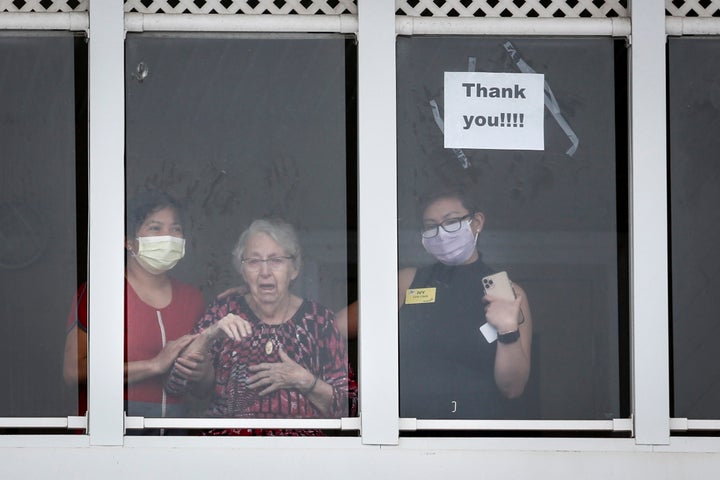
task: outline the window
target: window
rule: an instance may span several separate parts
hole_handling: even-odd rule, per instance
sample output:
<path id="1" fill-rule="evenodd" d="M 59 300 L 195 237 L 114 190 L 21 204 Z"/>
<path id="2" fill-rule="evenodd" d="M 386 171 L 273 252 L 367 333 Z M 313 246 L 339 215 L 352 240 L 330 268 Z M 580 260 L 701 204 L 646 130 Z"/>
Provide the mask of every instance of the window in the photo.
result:
<path id="1" fill-rule="evenodd" d="M 546 39 L 495 37 L 400 37 L 397 44 L 398 96 L 398 197 L 401 267 L 419 267 L 410 288 L 430 288 L 438 294 L 427 303 L 409 298 L 400 311 L 401 417 L 485 419 L 567 419 L 600 420 L 629 416 L 627 267 L 627 185 L 625 50 L 623 42 L 594 38 Z M 503 387 L 494 367 L 506 350 L 481 332 L 484 305 L 481 277 L 500 270 L 507 271 L 511 279 L 525 290 L 532 316 L 532 330 L 520 325 L 520 335 L 532 333 L 531 378 Z M 454 252 L 436 252 L 437 263 L 426 253 L 440 244 L 420 235 L 421 225 L 469 215 L 468 242 L 478 232 L 479 271 L 468 274 L 469 265 L 455 266 Z M 460 86 L 462 98 L 493 97 L 506 104 L 496 123 L 470 103 L 462 113 L 465 120 L 475 115 L 483 121 L 455 124 L 449 116 L 447 72 L 471 72 Z M 512 146 L 533 125 L 515 104 L 534 94 L 544 114 L 544 145 L 535 151 Z M 443 126 L 446 143 L 453 128 L 473 133 L 488 140 L 514 129 L 514 136 L 484 149 L 452 144 L 444 149 Z M 440 212 L 436 220 L 429 212 L 436 200 L 450 191 L 462 191 L 464 208 Z M 544 81 L 533 91 L 512 83 L 528 73 L 544 73 Z M 493 81 L 508 83 L 508 91 L 500 89 Z M 492 73 L 485 77 L 472 76 L 477 72 Z M 472 387 L 470 379 L 483 377 Z"/>
<path id="2" fill-rule="evenodd" d="M 60 417 L 77 414 L 78 383 L 71 362 L 63 369 L 63 354 L 66 336 L 73 326 L 73 297 L 85 274 L 86 222 L 84 212 L 87 194 L 86 179 L 86 52 L 84 40 L 69 33 L 3 33 L 0 37 L 0 90 L 0 142 L 3 146 L 0 197 L 0 291 L 2 310 L 0 357 L 5 366 L 0 375 L 6 393 L 0 397 L 0 415 L 7 417 Z"/>
<path id="3" fill-rule="evenodd" d="M 341 418 L 356 412 L 356 398 L 348 398 L 347 338 L 326 323 L 333 323 L 332 312 L 339 312 L 355 299 L 356 267 L 354 201 L 355 154 L 354 149 L 354 79 L 347 71 L 354 68 L 354 42 L 340 35 L 130 35 L 126 42 L 126 161 L 129 247 L 126 331 L 126 361 L 153 358 L 164 341 L 170 342 L 191 331 L 204 330 L 231 312 L 251 323 L 252 332 L 241 344 L 221 339 L 211 348 L 217 384 L 208 397 L 191 404 L 176 393 L 163 395 L 163 375 L 127 383 L 128 415 L 158 417 L 295 417 Z M 147 302 L 139 303 L 133 280 L 138 255 L 136 237 L 160 234 L 184 236 L 185 256 L 171 272 L 174 281 L 185 283 L 183 298 L 173 296 L 167 308 L 147 309 Z M 257 363 L 280 363 L 279 348 L 286 351 L 321 383 L 313 385 L 313 376 L 295 378 L 300 385 L 263 398 L 244 386 Z M 181 234 L 167 230 L 139 229 L 143 219 L 135 218 L 137 199 L 150 191 L 168 193 L 185 206 L 183 216 L 170 215 L 182 230 Z M 237 252 L 238 236 L 252 224 L 262 238 L 272 232 L 274 249 Z M 324 410 L 306 400 L 313 391 L 322 389 L 338 404 Z M 300 249 L 288 248 L 294 241 L 286 237 L 279 219 L 290 224 L 297 234 Z M 276 325 L 275 313 L 298 311 L 282 328 Z M 218 301 L 215 297 L 232 286 L 244 289 Z M 317 302 L 284 307 L 286 297 Z M 167 361 L 161 371 L 177 373 Z M 152 319 L 139 322 L 141 309 Z M 252 223 L 267 218 L 272 224 Z"/>
<path id="4" fill-rule="evenodd" d="M 672 303 L 673 417 L 710 420 L 720 418 L 718 403 L 720 392 L 715 380 L 717 375 L 715 342 L 719 334 L 712 319 L 718 306 L 715 293 L 718 282 L 717 272 L 720 265 L 715 249 L 718 237 L 716 206 L 720 197 L 716 179 L 718 172 L 716 156 L 720 143 L 713 133 L 720 104 L 714 86 L 720 73 L 715 60 L 720 56 L 720 44 L 716 38 L 670 38 L 668 51 L 669 79 L 669 154 L 671 231 Z"/>

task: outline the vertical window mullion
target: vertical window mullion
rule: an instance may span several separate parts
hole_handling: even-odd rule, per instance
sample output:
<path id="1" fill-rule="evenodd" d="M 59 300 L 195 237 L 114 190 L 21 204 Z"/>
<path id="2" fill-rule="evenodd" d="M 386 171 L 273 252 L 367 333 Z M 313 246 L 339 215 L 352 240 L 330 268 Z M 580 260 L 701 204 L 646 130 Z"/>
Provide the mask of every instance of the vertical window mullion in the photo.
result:
<path id="1" fill-rule="evenodd" d="M 123 440 L 124 264 L 123 252 L 124 226 L 124 23 L 122 2 L 109 2 L 93 1 L 90 9 L 89 64 L 89 245 L 88 317 L 90 325 L 88 331 L 88 401 L 90 442 L 94 445 L 121 445 Z"/>
<path id="2" fill-rule="evenodd" d="M 632 50 L 631 54 L 632 212 L 632 340 L 634 415 L 636 440 L 638 444 L 669 444 L 669 371 L 667 203 L 666 132 L 665 15 L 663 3 L 652 0 L 633 0 L 632 5 Z"/>
<path id="3" fill-rule="evenodd" d="M 364 444 L 398 444 L 398 347 L 397 304 L 397 225 L 395 62 L 395 19 L 393 2 L 363 2 L 358 9 L 358 111 L 359 281 L 360 337 L 359 346 L 360 404 L 362 416 L 362 438 Z"/>

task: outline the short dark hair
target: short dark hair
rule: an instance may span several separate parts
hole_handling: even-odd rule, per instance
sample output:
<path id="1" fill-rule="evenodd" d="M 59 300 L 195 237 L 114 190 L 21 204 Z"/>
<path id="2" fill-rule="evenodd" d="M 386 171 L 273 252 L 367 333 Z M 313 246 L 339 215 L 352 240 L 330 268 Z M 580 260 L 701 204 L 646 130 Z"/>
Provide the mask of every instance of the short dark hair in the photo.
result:
<path id="1" fill-rule="evenodd" d="M 420 196 L 418 204 L 418 217 L 421 221 L 425 211 L 431 204 L 437 200 L 445 198 L 450 198 L 459 200 L 464 208 L 466 208 L 472 215 L 481 211 L 478 195 L 472 190 L 466 187 L 460 185 L 442 184 L 430 189 Z"/>
<path id="2" fill-rule="evenodd" d="M 167 208 L 171 208 L 175 213 L 177 222 L 181 225 L 184 225 L 184 214 L 182 205 L 175 199 L 167 193 L 160 191 L 153 190 L 142 192 L 127 201 L 126 210 L 126 238 L 134 238 L 145 220 L 151 215 L 158 211 Z"/>

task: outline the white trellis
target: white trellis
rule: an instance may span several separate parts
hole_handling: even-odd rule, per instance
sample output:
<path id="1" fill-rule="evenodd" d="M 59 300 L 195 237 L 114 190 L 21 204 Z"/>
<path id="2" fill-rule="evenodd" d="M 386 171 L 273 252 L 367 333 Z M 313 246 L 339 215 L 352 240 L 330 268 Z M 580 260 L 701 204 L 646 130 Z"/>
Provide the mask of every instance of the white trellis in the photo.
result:
<path id="1" fill-rule="evenodd" d="M 395 0 L 396 15 L 432 17 L 556 17 L 585 17 L 589 18 L 606 17 L 628 17 L 627 0 Z M 149 13 L 185 14 L 249 14 L 352 15 L 357 14 L 357 0 L 125 0 L 125 12 Z M 69 12 L 87 12 L 89 0 L 0 0 L 0 12 L 48 13 Z M 674 17 L 702 18 L 720 17 L 720 0 L 665 0 L 666 15 Z"/>

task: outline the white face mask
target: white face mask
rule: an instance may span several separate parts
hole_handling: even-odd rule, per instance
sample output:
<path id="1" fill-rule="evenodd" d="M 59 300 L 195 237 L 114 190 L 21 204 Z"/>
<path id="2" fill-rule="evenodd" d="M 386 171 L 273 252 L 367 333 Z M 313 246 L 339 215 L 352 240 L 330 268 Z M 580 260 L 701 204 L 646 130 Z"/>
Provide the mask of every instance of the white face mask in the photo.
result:
<path id="1" fill-rule="evenodd" d="M 472 233 L 471 224 L 471 220 L 463 221 L 460 229 L 453 232 L 447 232 L 440 226 L 436 237 L 428 238 L 422 238 L 422 243 L 427 252 L 433 256 L 439 261 L 447 265 L 460 265 L 469 260 L 475 251 L 478 235 Z"/>
<path id="2" fill-rule="evenodd" d="M 132 254 L 141 266 L 147 271 L 152 274 L 159 274 L 167 271 L 173 268 L 184 255 L 185 251 L 185 239 L 168 235 L 166 236 L 160 236 L 138 237 L 138 252 Z"/>

